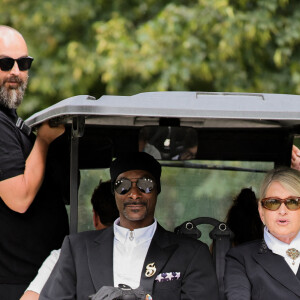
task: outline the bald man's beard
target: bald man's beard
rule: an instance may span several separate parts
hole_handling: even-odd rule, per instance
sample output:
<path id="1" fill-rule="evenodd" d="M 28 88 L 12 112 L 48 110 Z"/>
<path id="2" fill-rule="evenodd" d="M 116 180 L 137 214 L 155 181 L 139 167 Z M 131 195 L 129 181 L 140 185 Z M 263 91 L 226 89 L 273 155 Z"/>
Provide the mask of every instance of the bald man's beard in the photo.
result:
<path id="1" fill-rule="evenodd" d="M 8 108 L 12 109 L 16 109 L 21 103 L 23 99 L 27 86 L 28 80 L 28 76 L 23 80 L 16 76 L 14 76 L 3 80 L 3 81 L 0 87 L 0 104 Z M 8 82 L 15 82 L 19 84 L 16 88 L 8 87 L 8 89 L 5 85 L 6 82 L 10 81 Z"/>

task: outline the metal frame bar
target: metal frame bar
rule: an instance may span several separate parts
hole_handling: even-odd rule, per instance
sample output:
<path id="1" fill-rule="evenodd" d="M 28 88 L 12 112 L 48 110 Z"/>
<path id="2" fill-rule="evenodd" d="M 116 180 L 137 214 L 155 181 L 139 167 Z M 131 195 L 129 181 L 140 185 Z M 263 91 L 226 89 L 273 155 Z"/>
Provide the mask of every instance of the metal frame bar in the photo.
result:
<path id="1" fill-rule="evenodd" d="M 79 173 L 78 169 L 79 139 L 83 136 L 84 132 L 85 120 L 83 116 L 78 116 L 73 118 L 72 122 L 71 139 L 71 146 L 70 169 L 70 233 L 77 233 L 78 229 L 78 191 Z"/>

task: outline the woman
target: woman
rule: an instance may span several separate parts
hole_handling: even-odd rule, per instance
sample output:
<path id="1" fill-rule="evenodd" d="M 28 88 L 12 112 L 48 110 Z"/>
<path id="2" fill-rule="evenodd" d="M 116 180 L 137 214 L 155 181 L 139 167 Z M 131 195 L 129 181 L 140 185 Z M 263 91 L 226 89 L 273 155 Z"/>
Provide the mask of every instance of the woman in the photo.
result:
<path id="1" fill-rule="evenodd" d="M 231 249 L 228 253 L 226 260 L 225 283 L 225 293 L 228 300 L 260 299 L 269 300 L 281 300 L 285 299 L 292 300 L 300 299 L 300 272 L 298 272 L 300 260 L 300 180 L 300 172 L 296 170 L 288 168 L 281 168 L 270 171 L 266 176 L 262 184 L 258 206 L 260 217 L 265 226 L 264 231 L 264 239 L 247 243 Z"/>

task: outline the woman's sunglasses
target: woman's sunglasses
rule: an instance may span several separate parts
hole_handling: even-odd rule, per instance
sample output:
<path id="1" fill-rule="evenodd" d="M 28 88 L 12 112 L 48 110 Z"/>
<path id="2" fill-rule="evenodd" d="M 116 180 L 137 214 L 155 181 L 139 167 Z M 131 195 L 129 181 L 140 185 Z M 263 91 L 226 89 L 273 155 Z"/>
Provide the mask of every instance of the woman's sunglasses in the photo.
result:
<path id="1" fill-rule="evenodd" d="M 298 210 L 300 207 L 300 197 L 289 197 L 285 199 L 283 199 L 272 197 L 268 197 L 270 198 L 265 198 L 261 200 L 261 203 L 263 207 L 269 210 L 275 211 L 279 209 L 282 203 L 284 203 L 286 207 L 290 210 Z"/>
<path id="2" fill-rule="evenodd" d="M 114 189 L 118 194 L 123 195 L 127 193 L 131 190 L 132 186 L 132 183 L 136 183 L 137 188 L 143 193 L 148 194 L 152 192 L 155 186 L 155 183 L 153 179 L 145 177 L 141 178 L 138 178 L 137 181 L 131 181 L 130 179 L 126 178 L 122 178 L 116 181 L 114 185 Z"/>
<path id="3" fill-rule="evenodd" d="M 29 57 L 23 57 L 16 59 L 11 58 L 9 57 L 1 58 L 0 61 L 0 69 L 3 71 L 10 71 L 13 67 L 15 63 L 16 62 L 17 62 L 19 70 L 22 71 L 26 71 L 30 69 L 33 59 L 34 61 L 33 57 L 27 56 Z"/>

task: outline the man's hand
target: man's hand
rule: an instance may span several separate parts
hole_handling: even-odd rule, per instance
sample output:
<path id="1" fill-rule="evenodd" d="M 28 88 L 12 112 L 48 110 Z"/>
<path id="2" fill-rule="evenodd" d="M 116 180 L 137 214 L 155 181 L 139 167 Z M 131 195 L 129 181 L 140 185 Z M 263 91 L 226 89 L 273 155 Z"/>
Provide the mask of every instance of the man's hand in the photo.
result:
<path id="1" fill-rule="evenodd" d="M 37 134 L 37 139 L 39 139 L 44 142 L 48 145 L 54 140 L 58 137 L 64 133 L 65 129 L 64 125 L 62 125 L 62 124 L 57 127 L 50 127 L 48 122 L 44 122 L 38 129 Z"/>
<path id="2" fill-rule="evenodd" d="M 35 292 L 31 291 L 26 291 L 20 299 L 21 300 L 38 300 L 39 298 L 39 294 Z"/>
<path id="3" fill-rule="evenodd" d="M 300 171 L 300 150 L 297 146 L 293 145 L 292 152 L 291 164 L 291 168 L 293 168 Z"/>

